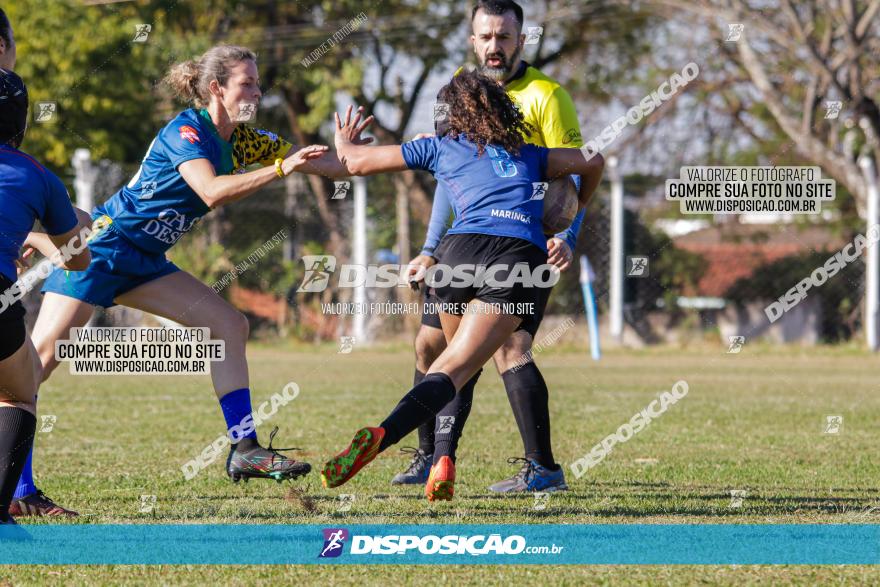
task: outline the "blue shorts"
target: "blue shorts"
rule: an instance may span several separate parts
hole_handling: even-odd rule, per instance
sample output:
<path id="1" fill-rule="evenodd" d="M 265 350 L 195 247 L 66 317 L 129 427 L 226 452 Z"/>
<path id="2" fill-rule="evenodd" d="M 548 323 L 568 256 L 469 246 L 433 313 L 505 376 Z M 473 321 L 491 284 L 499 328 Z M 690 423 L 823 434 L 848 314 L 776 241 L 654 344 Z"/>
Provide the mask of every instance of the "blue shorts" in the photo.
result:
<path id="1" fill-rule="evenodd" d="M 96 219 L 92 229 L 96 231 L 88 241 L 92 260 L 86 271 L 68 271 L 56 268 L 48 276 L 41 291 L 45 293 L 50 292 L 74 298 L 90 304 L 107 308 L 114 306 L 114 298 L 148 282 L 180 270 L 162 254 L 150 253 L 138 248 L 118 232 L 108 217 L 104 216 Z"/>

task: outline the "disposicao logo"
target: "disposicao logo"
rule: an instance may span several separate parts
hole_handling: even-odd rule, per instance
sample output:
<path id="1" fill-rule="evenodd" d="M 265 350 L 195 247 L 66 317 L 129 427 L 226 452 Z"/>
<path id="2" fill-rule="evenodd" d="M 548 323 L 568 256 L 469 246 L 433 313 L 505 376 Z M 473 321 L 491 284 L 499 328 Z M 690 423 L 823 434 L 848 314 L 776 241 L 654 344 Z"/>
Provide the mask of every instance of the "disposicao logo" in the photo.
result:
<path id="1" fill-rule="evenodd" d="M 324 537 L 324 544 L 321 552 L 318 558 L 333 558 L 338 557 L 342 554 L 344 545 L 349 536 L 349 531 L 346 529 L 336 528 L 322 529 Z"/>

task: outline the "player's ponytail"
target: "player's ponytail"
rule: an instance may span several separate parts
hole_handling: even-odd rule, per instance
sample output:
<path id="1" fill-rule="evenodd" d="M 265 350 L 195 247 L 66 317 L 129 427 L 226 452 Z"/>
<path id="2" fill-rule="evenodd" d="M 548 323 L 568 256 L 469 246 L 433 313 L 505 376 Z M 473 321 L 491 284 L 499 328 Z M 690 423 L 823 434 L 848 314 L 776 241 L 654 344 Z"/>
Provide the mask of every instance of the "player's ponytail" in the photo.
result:
<path id="1" fill-rule="evenodd" d="M 197 61 L 192 60 L 188 60 L 181 63 L 175 64 L 169 71 L 165 77 L 164 81 L 173 91 L 178 98 L 188 103 L 195 101 L 198 95 L 198 91 L 197 87 L 199 74 Z"/>
<path id="2" fill-rule="evenodd" d="M 255 54 L 246 47 L 226 45 L 218 45 L 209 50 L 196 60 L 188 60 L 172 66 L 164 79 L 164 83 L 171 88 L 177 98 L 188 103 L 194 103 L 196 107 L 206 107 L 210 100 L 209 83 L 216 79 L 221 86 L 225 86 L 229 75 L 229 69 L 238 63 L 245 60 L 256 60 Z"/>

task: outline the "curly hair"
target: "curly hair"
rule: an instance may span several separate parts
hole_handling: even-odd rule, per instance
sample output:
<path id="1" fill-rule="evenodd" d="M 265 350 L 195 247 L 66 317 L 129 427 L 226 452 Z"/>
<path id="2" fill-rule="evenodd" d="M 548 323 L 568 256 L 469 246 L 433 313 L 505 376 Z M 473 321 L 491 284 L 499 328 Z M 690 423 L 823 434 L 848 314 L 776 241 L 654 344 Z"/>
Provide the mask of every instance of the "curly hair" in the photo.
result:
<path id="1" fill-rule="evenodd" d="M 532 134 L 534 127 L 525 122 L 524 116 L 506 92 L 501 84 L 477 72 L 461 72 L 439 91 L 438 100 L 449 105 L 447 116 L 442 134 L 454 137 L 461 135 L 477 146 L 478 154 L 482 156 L 486 146 L 492 144 L 501 146 L 509 153 L 517 155 L 525 141 L 524 137 Z"/>

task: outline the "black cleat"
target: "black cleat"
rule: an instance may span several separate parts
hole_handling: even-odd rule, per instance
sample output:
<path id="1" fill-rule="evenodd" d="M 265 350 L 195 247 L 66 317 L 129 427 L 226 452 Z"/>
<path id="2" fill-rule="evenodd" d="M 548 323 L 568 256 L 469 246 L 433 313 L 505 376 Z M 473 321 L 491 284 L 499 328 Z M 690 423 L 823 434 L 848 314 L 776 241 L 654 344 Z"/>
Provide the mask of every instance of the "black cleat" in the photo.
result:
<path id="1" fill-rule="evenodd" d="M 275 427 L 270 435 L 269 446 L 265 449 L 254 442 L 249 444 L 247 448 L 239 448 L 243 442 L 231 446 L 226 468 L 229 477 L 235 482 L 242 480 L 246 481 L 250 478 L 265 478 L 274 479 L 279 482 L 286 479 L 294 479 L 305 475 L 310 472 L 311 467 L 308 463 L 302 462 L 286 457 L 277 451 L 282 450 L 298 450 L 294 448 L 278 449 L 273 448 L 272 442 L 279 428 Z"/>

